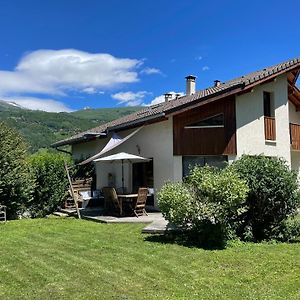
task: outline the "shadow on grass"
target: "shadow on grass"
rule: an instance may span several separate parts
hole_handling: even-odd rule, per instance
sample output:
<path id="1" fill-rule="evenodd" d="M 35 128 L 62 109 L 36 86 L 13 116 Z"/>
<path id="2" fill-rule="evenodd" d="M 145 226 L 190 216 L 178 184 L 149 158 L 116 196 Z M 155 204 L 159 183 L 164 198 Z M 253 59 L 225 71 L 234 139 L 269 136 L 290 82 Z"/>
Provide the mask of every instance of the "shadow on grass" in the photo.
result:
<path id="1" fill-rule="evenodd" d="M 222 250 L 226 248 L 225 244 L 221 242 L 216 242 L 206 238 L 205 242 L 201 239 L 198 237 L 191 234 L 180 232 L 173 233 L 159 234 L 152 235 L 148 235 L 144 240 L 150 242 L 165 244 L 175 244 L 191 248 L 201 248 L 205 250 Z"/>

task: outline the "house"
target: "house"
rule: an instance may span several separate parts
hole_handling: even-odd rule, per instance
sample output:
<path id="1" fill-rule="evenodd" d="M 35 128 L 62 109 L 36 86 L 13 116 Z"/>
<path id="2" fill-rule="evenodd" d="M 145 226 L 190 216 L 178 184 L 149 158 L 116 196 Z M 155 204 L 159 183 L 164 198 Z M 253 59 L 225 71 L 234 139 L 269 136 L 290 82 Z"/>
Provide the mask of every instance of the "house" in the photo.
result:
<path id="1" fill-rule="evenodd" d="M 84 162 L 93 160 L 115 134 L 124 139 L 119 142 L 116 147 L 106 153 L 110 155 L 121 151 L 143 156 L 153 160 L 150 162 L 125 166 L 125 186 L 135 188 L 142 185 L 153 187 L 155 191 L 159 190 L 166 181 L 179 181 L 187 174 L 189 165 L 198 164 L 220 165 L 226 161 L 230 162 L 235 160 L 243 154 L 263 154 L 267 156 L 274 156 L 283 157 L 293 170 L 299 170 L 300 166 L 300 91 L 295 84 L 300 72 L 300 57 L 243 76 L 226 82 L 215 81 L 213 86 L 199 91 L 195 89 L 195 76 L 186 76 L 186 95 L 171 101 L 166 93 L 165 102 L 145 108 L 139 111 L 56 143 L 52 146 L 58 148 L 65 145 L 71 145 L 74 158 L 81 159 L 92 157 Z M 120 167 L 113 164 L 96 164 L 97 188 L 111 184 L 121 186 Z M 155 206 L 158 201 L 155 197 Z"/>

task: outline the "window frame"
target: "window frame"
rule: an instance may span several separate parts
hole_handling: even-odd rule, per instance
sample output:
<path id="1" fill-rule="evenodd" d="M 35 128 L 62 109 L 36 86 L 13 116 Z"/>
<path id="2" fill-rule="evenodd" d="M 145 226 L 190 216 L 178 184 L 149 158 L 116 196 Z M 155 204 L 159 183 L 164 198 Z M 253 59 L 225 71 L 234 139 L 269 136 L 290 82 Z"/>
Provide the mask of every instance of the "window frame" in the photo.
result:
<path id="1" fill-rule="evenodd" d="M 224 117 L 224 113 L 220 113 L 213 115 L 203 119 L 199 120 L 198 123 L 211 119 L 218 116 L 222 116 L 223 125 L 192 125 L 198 122 L 193 122 L 193 124 L 184 126 L 184 129 L 198 129 L 215 128 L 224 128 L 225 126 Z"/>

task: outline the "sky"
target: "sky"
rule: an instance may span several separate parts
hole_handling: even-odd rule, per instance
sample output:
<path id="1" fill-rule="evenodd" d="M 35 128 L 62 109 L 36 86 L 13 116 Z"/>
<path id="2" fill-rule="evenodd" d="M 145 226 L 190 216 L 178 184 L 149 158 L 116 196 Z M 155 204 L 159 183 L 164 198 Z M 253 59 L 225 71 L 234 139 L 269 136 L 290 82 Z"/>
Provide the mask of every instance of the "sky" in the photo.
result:
<path id="1" fill-rule="evenodd" d="M 262 68 L 293 58 L 300 56 L 300 46 L 298 18 L 300 2 L 292 0 L 288 1 L 229 1 L 211 1 L 191 0 L 187 1 L 141 0 L 112 0 L 108 1 L 96 0 L 0 0 L 0 99 L 14 102 L 26 108 L 57 112 L 62 111 L 71 111 L 86 108 L 118 107 L 154 104 L 164 100 L 163 93 L 185 93 L 185 76 L 192 74 L 197 77 L 196 86 L 197 90 L 211 86 L 216 79 L 225 81 Z"/>

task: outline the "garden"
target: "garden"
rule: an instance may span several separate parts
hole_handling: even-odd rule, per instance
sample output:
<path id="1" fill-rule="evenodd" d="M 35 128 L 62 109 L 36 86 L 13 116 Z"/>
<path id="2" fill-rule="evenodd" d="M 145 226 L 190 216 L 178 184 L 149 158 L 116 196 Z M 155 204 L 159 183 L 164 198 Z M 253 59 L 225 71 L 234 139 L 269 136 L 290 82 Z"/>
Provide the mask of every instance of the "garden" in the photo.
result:
<path id="1" fill-rule="evenodd" d="M 245 156 L 222 169 L 196 166 L 182 182 L 165 184 L 159 193 L 159 206 L 165 218 L 177 226 L 179 231 L 164 235 L 148 235 L 140 233 L 144 224 L 100 224 L 73 218 L 56 218 L 50 215 L 60 205 L 66 194 L 68 184 L 63 163 L 74 164 L 68 156 L 44 149 L 29 156 L 26 144 L 17 132 L 0 122 L 0 203 L 7 206 L 9 222 L 0 222 L 1 245 L 0 250 L 0 299 L 94 299 L 296 299 L 300 299 L 300 247 L 299 188 L 297 174 L 291 170 L 283 159 L 261 156 Z"/>
<path id="2" fill-rule="evenodd" d="M 177 243 L 170 237 L 152 236 L 140 234 L 143 224 L 102 224 L 76 219 L 36 219 L 9 221 L 6 225 L 0 224 L 1 245 L 0 250 L 0 299 L 7 299 L 296 299 L 300 299 L 299 285 L 300 258 L 299 243 L 249 243 L 235 242 L 223 250 L 206 250 Z"/>

